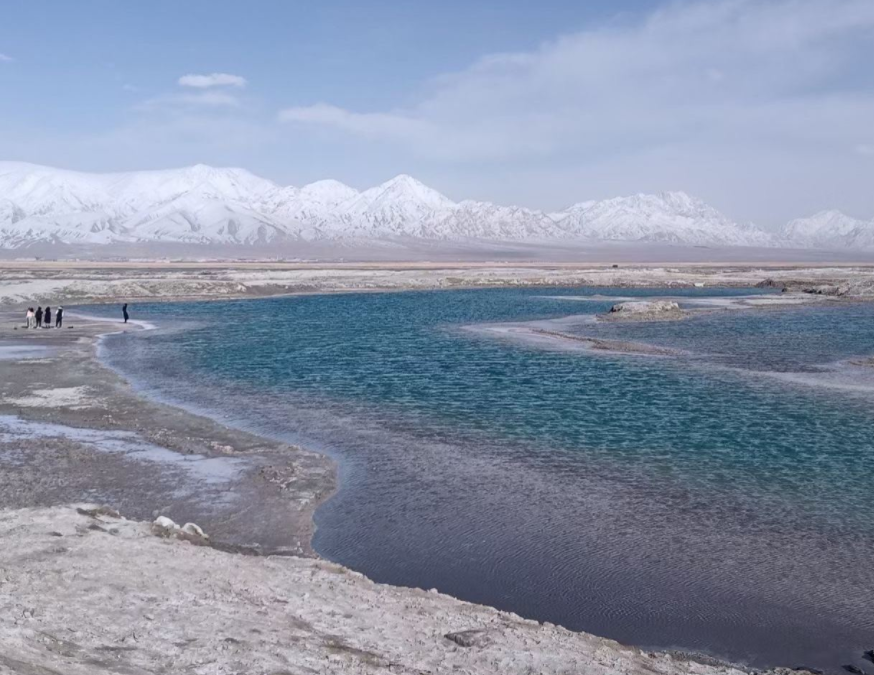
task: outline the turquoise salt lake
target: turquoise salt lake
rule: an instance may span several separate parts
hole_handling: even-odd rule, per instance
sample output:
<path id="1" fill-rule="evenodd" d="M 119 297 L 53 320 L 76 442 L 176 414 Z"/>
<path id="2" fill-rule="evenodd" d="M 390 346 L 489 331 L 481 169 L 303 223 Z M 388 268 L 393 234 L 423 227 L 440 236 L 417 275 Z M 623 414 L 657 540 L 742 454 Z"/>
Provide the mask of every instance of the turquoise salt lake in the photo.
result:
<path id="1" fill-rule="evenodd" d="M 146 392 L 211 414 L 225 422 L 325 452 L 340 462 L 340 491 L 317 511 L 315 547 L 321 554 L 384 582 L 437 589 L 461 598 L 646 647 L 693 650 L 757 665 L 811 666 L 834 671 L 874 645 L 874 368 L 851 365 L 874 354 L 874 303 L 715 312 L 679 322 L 608 324 L 586 320 L 610 307 L 612 296 L 683 296 L 687 299 L 750 295 L 750 290 L 648 290 L 564 288 L 318 295 L 259 300 L 131 306 L 135 317 L 157 323 L 158 330 L 107 337 L 102 357 Z M 567 341 L 539 344 L 477 330 L 477 326 L 535 321 L 548 328 L 555 321 L 561 332 L 602 339 L 641 342 L 683 351 L 675 358 L 586 351 Z"/>

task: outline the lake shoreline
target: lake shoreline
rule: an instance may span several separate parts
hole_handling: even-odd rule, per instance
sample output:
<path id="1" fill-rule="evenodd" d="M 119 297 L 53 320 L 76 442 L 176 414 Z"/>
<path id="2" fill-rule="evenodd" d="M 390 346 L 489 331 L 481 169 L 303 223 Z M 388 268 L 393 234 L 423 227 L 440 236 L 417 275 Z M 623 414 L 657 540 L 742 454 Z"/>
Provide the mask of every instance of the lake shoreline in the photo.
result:
<path id="1" fill-rule="evenodd" d="M 33 455 L 17 477 L 21 489 L 3 489 L 0 508 L 51 506 L 60 503 L 103 472 L 114 476 L 105 486 L 95 480 L 97 489 L 120 501 L 115 507 L 124 508 L 130 517 L 147 518 L 162 515 L 207 523 L 229 544 L 312 556 L 313 512 L 336 488 L 336 469 L 332 460 L 320 454 L 227 427 L 214 420 L 147 398 L 96 356 L 102 337 L 120 331 L 142 330 L 142 326 L 80 315 L 67 309 L 63 329 L 9 330 L 20 314 L 0 310 L 0 323 L 4 328 L 0 344 L 28 347 L 27 358 L 0 359 L 0 381 L 4 382 L 0 404 L 0 415 L 13 416 L 37 430 L 45 426 L 71 436 L 83 428 L 93 434 L 106 433 L 95 445 L 130 441 L 131 451 L 105 454 L 86 449 L 77 461 L 68 461 L 65 456 L 77 452 L 78 440 L 63 442 L 43 457 Z M 188 483 L 182 496 L 174 482 L 183 476 L 169 462 L 139 461 L 152 446 L 165 449 L 192 468 L 200 461 L 205 468 L 224 463 L 237 467 L 225 483 L 218 484 L 216 477 L 186 468 Z M 64 472 L 66 486 L 54 486 L 40 477 Z M 225 494 L 237 492 L 241 501 L 231 501 Z M 257 519 L 251 511 L 252 505 L 260 501 Z"/>
<path id="2" fill-rule="evenodd" d="M 48 364 L 37 363 L 43 360 L 51 361 L 58 376 L 54 381 L 41 370 L 37 377 L 41 386 L 35 390 L 43 393 L 34 395 L 32 387 L 22 387 L 10 392 L 4 389 L 3 397 L 17 402 L 10 404 L 4 402 L 0 407 L 0 414 L 13 412 L 20 417 L 39 423 L 69 425 L 76 428 L 85 423 L 88 428 L 103 428 L 115 431 L 130 431 L 143 434 L 144 429 L 155 423 L 156 415 L 164 416 L 172 406 L 164 406 L 147 399 L 138 391 L 129 392 L 134 401 L 115 409 L 119 383 L 106 382 L 113 387 L 113 396 L 101 396 L 99 392 L 89 391 L 85 394 L 80 392 L 70 395 L 69 390 L 91 385 L 101 379 L 91 379 L 83 386 L 81 377 L 77 378 L 76 371 L 80 374 L 87 372 L 94 378 L 94 346 L 101 336 L 107 334 L 105 320 L 80 319 L 73 314 L 67 314 L 66 322 L 77 326 L 76 331 L 85 330 L 90 342 L 83 351 L 84 342 L 80 340 L 81 334 L 72 343 L 50 331 L 41 331 L 35 336 L 41 343 L 43 338 L 57 338 L 53 341 L 66 344 L 46 345 L 59 351 L 34 358 L 24 359 L 24 363 L 31 362 L 30 369 Z M 314 454 L 289 446 L 281 447 L 263 438 L 252 439 L 250 434 L 225 428 L 220 424 L 209 421 L 210 430 L 201 430 L 202 437 L 198 441 L 228 446 L 235 442 L 252 443 L 255 447 L 247 446 L 246 459 L 264 452 L 273 459 L 277 455 L 270 455 L 270 448 L 279 453 L 296 452 L 298 460 L 304 463 L 312 461 L 313 474 L 310 478 L 318 481 L 318 488 L 311 485 L 304 498 L 307 503 L 298 505 L 299 517 L 308 521 L 310 529 L 306 530 L 297 527 L 296 542 L 281 543 L 274 538 L 265 545 L 251 547 L 251 539 L 247 542 L 251 551 L 258 552 L 288 553 L 295 555 L 313 555 L 309 543 L 312 532 L 312 513 L 316 506 L 332 495 L 335 468 L 325 471 L 331 462 L 322 456 L 318 456 L 321 460 L 306 456 Z M 288 476 L 280 470 L 270 474 L 261 474 L 261 479 L 269 482 L 274 478 L 273 485 L 282 485 L 281 494 L 286 499 L 297 499 L 306 488 L 296 485 L 281 484 Z M 10 359 L 5 362 L 0 361 L 0 374 L 10 381 L 22 382 L 21 369 L 12 369 L 12 364 L 22 365 L 20 360 Z M 122 515 L 148 520 L 145 506 L 134 508 L 133 513 L 125 510 Z M 44 393 L 53 389 L 66 390 L 67 399 L 53 400 Z M 191 446 L 183 450 L 191 454 L 208 454 L 203 447 L 197 448 Z M 236 523 L 236 532 L 251 532 L 249 523 Z M 688 663 L 696 664 L 709 661 L 706 657 L 686 657 L 691 659 Z M 167 511 L 181 520 L 188 520 L 180 516 L 187 512 L 183 508 L 177 511 Z M 133 413 L 138 423 L 130 426 L 123 421 Z M 157 408 L 155 413 L 143 415 L 142 406 Z M 231 454 L 236 458 L 238 453 L 231 453 L 220 449 L 217 454 L 224 456 Z M 92 363 L 85 364 L 82 358 L 85 352 Z M 241 538 L 233 542 L 239 546 L 247 546 Z M 188 435 L 192 429 L 184 424 L 181 428 Z M 718 669 L 728 668 L 724 663 L 712 666 Z M 0 319 L 8 325 L 7 315 L 3 314 Z M 198 418 L 186 411 L 181 411 L 187 417 Z M 18 335 L 12 334 L 13 340 L 21 337 L 19 330 Z M 608 640 L 602 640 L 607 645 L 616 645 Z M 210 522 L 197 518 L 198 524 Z M 5 333 L 3 341 L 8 341 L 9 333 Z M 22 404 L 29 399 L 33 405 Z M 186 513 L 197 513 L 196 508 Z M 282 513 L 282 518 L 288 517 L 288 513 Z M 205 529 L 217 532 L 207 525 Z M 97 364 L 102 368 L 107 369 L 103 364 Z M 13 508 L 22 508 L 17 503 Z M 620 650 L 628 649 L 617 645 Z M 0 504 L 8 509 L 10 505 Z M 162 440 L 166 442 L 167 438 L 163 435 Z M 28 342 L 33 340 L 28 334 Z M 131 388 L 121 383 L 121 387 Z M 687 672 L 680 670 L 667 672 Z M 209 447 L 214 453 L 216 448 Z M 40 401 L 40 397 L 49 401 Z M 331 479 L 325 479 L 330 473 Z M 229 544 L 232 539 L 225 539 Z M 217 432 L 214 436 L 213 426 Z M 3 369 L 8 365 L 11 369 Z M 150 431 L 144 436 L 154 433 Z M 270 468 L 275 468 L 272 462 Z M 274 518 L 273 523 L 279 522 Z"/>
<path id="3" fill-rule="evenodd" d="M 413 589 L 377 585 L 333 563 L 311 561 L 312 512 L 335 489 L 335 464 L 326 457 L 248 434 L 154 401 L 136 391 L 95 357 L 96 344 L 106 334 L 143 327 L 66 313 L 66 328 L 35 331 L 9 330 L 20 314 L 0 310 L 0 347 L 27 347 L 25 352 L 10 351 L 0 363 L 0 454 L 23 453 L 29 458 L 1 479 L 0 529 L 7 544 L 0 555 L 0 569 L 6 569 L 2 589 L 28 605 L 23 621 L 6 612 L 0 622 L 1 664 L 14 668 L 58 668 L 59 653 L 37 637 L 47 631 L 71 630 L 78 645 L 74 653 L 63 654 L 66 667 L 99 654 L 99 647 L 74 628 L 88 621 L 98 639 L 126 642 L 106 617 L 129 611 L 143 617 L 135 594 L 124 608 L 89 598 L 83 564 L 92 566 L 104 583 L 133 594 L 144 583 L 124 571 L 149 560 L 149 570 L 167 569 L 184 586 L 187 570 L 224 574 L 224 570 L 271 564 L 236 561 L 222 556 L 281 554 L 295 556 L 286 564 L 302 572 L 285 571 L 299 584 L 304 573 L 322 594 L 334 586 L 332 580 L 345 579 L 341 596 L 313 609 L 331 613 L 330 603 L 344 595 L 374 594 L 387 599 L 370 604 L 406 623 L 405 609 L 385 609 L 389 597 L 406 606 L 425 603 L 419 615 L 442 612 L 434 627 L 445 632 L 454 625 L 466 632 L 475 648 L 468 658 L 464 646 L 458 656 L 473 673 L 527 672 L 530 660 L 514 654 L 505 637 L 521 629 L 543 647 L 525 646 L 525 653 L 536 655 L 544 673 L 564 671 L 568 664 L 589 664 L 593 672 L 614 673 L 641 668 L 670 675 L 739 675 L 744 669 L 688 654 L 649 653 L 605 639 L 523 619 L 514 615 Z M 161 461 L 144 455 L 142 447 L 158 446 L 184 457 L 259 461 L 257 496 L 249 516 L 228 524 L 226 511 L 211 513 L 197 498 L 181 499 L 168 508 L 159 506 L 180 485 L 192 480 L 194 491 L 212 496 L 197 476 L 184 478 L 172 466 L 170 475 L 149 465 Z M 137 522 L 159 515 L 197 522 L 213 538 L 215 548 L 201 549 L 180 541 L 168 549 Z M 48 537 L 64 545 L 57 552 L 79 551 L 74 558 L 57 555 L 48 561 L 56 573 L 79 575 L 62 590 L 36 581 L 47 578 L 42 557 L 26 557 Z M 83 502 L 97 484 L 100 500 L 133 520 L 80 513 L 64 504 Z M 191 627 L 167 619 L 168 625 L 153 639 L 178 641 L 191 633 Z M 426 637 L 441 662 L 460 649 L 451 639 Z M 160 618 L 166 602 L 162 583 L 148 589 L 153 598 L 147 611 Z M 340 652 L 337 663 L 374 660 L 356 646 Z M 371 618 L 351 625 L 349 641 L 379 622 Z M 307 649 L 306 658 L 324 658 L 338 651 L 329 645 Z M 497 671 L 479 660 L 495 651 L 505 663 Z M 246 606 L 230 598 L 221 610 L 246 614 Z M 200 658 L 201 646 L 181 649 L 179 660 Z M 247 492 L 245 479 L 221 488 Z M 233 628 L 224 625 L 223 639 L 238 641 Z M 212 624 L 217 619 L 194 613 L 196 623 Z M 213 615 L 217 601 L 214 592 L 204 606 Z M 131 626 L 143 623 L 131 616 L 117 621 Z M 367 654 L 388 648 L 377 641 Z M 149 613 L 145 624 L 135 630 L 148 635 Z M 109 453 L 95 450 L 102 443 L 112 447 Z M 63 612 L 55 605 L 54 597 L 63 598 Z M 287 531 L 279 536 L 273 529 L 282 524 Z M 417 624 L 417 640 L 427 636 Z M 19 556 L 13 567 L 4 557 Z M 73 562 L 97 555 L 92 563 Z M 392 659 L 409 659 L 403 651 Z M 187 591 L 199 597 L 195 584 Z"/>

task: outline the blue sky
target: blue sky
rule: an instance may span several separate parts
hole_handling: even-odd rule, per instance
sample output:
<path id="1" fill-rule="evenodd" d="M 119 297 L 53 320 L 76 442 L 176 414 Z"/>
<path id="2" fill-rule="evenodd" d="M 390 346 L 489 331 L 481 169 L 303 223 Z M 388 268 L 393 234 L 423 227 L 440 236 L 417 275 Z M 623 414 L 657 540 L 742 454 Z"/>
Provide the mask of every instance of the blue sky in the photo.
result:
<path id="1" fill-rule="evenodd" d="M 363 188 L 401 173 L 410 173 L 455 199 L 478 198 L 550 209 L 586 199 L 680 188 L 709 201 L 735 218 L 768 225 L 825 208 L 841 208 L 858 217 L 874 217 L 874 3 L 869 0 L 708 0 L 677 2 L 650 0 L 542 0 L 320 2 L 207 0 L 128 2 L 104 0 L 0 0 L 0 157 L 85 170 L 160 168 L 198 163 L 241 166 L 282 183 L 299 184 L 330 176 Z"/>

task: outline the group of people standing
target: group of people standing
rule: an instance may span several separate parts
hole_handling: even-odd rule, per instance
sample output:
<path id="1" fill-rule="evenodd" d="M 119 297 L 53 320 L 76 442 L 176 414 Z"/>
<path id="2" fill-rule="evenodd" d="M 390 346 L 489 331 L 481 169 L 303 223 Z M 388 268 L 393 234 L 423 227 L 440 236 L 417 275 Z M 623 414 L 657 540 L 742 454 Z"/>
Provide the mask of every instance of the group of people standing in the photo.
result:
<path id="1" fill-rule="evenodd" d="M 26 312 L 26 328 L 52 328 L 52 309 L 48 305 L 44 310 L 40 305 L 35 311 L 33 307 L 29 307 Z M 63 324 L 63 307 L 59 307 L 54 315 L 56 328 L 61 328 Z M 122 312 L 124 323 L 128 323 L 129 319 L 128 305 L 126 302 L 122 308 Z"/>
<path id="2" fill-rule="evenodd" d="M 44 311 L 41 306 L 35 310 L 31 307 L 27 309 L 26 316 L 26 328 L 52 328 L 52 308 L 47 306 Z M 61 328 L 63 323 L 63 307 L 59 307 L 55 313 L 55 328 Z"/>

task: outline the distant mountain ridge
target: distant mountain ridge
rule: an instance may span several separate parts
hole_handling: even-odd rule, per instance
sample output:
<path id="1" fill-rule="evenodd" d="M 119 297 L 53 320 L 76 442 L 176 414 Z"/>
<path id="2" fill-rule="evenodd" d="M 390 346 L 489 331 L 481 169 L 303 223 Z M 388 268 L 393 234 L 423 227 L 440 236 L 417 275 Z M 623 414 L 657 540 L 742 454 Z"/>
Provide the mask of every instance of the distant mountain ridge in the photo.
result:
<path id="1" fill-rule="evenodd" d="M 823 242 L 874 248 L 874 224 L 820 215 L 788 224 L 777 237 L 751 225 L 739 224 L 703 202 L 679 191 L 584 202 L 554 213 L 471 200 L 456 203 L 410 176 L 402 175 L 362 192 L 334 180 L 323 180 L 301 187 L 281 186 L 241 169 L 197 165 L 180 169 L 102 174 L 76 172 L 17 162 L 0 162 L 0 248 L 25 248 L 34 244 L 96 244 L 161 242 L 248 245 L 301 241 L 411 238 L 427 240 L 564 241 L 638 241 L 700 246 L 770 246 L 787 245 L 824 246 Z"/>
<path id="2" fill-rule="evenodd" d="M 792 220 L 781 229 L 780 236 L 788 241 L 797 242 L 801 247 L 836 249 L 874 250 L 874 219 L 867 221 L 856 219 L 837 210 L 821 211 L 811 217 Z"/>
<path id="3" fill-rule="evenodd" d="M 777 243 L 773 236 L 752 225 L 740 225 L 710 206 L 682 192 L 665 192 L 654 195 L 641 194 L 598 201 L 582 202 L 552 216 L 561 224 L 565 224 L 580 236 L 586 238 L 631 241 L 645 241 L 693 245 L 773 246 Z"/>

